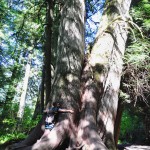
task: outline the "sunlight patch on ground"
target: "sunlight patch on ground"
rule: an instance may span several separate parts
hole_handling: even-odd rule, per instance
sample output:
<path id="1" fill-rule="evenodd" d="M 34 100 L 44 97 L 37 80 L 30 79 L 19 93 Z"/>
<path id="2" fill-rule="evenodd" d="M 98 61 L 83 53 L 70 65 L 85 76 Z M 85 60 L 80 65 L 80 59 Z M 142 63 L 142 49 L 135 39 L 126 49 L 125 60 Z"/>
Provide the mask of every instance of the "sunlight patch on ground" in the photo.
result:
<path id="1" fill-rule="evenodd" d="M 150 146 L 146 146 L 138 145 L 130 145 L 132 146 L 127 146 L 123 149 L 126 150 L 150 150 Z"/>

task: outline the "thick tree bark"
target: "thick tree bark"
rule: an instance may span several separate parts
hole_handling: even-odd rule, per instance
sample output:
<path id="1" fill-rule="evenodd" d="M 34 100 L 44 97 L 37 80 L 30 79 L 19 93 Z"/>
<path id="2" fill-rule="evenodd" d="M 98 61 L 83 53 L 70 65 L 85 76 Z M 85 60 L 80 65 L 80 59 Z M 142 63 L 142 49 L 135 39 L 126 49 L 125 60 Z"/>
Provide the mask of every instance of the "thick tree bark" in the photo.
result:
<path id="1" fill-rule="evenodd" d="M 84 13 L 85 8 L 83 0 L 73 0 L 75 1 L 66 0 L 64 5 L 62 11 L 60 26 L 59 30 L 60 36 L 59 34 L 58 44 L 57 59 L 55 72 L 54 81 L 52 89 L 51 96 L 52 101 L 60 101 L 61 104 L 63 108 L 73 109 L 75 111 L 74 115 L 70 114 L 61 114 L 59 118 L 59 122 L 56 126 L 51 132 L 48 137 L 49 149 L 54 149 L 58 146 L 62 144 L 63 140 L 68 137 L 70 137 L 70 147 L 74 147 L 74 143 L 75 143 L 74 139 L 76 139 L 76 128 L 74 123 L 79 110 L 78 103 L 78 102 L 80 98 L 80 79 L 82 67 L 84 48 L 84 17 L 85 11 Z M 43 145 L 42 147 L 38 149 L 41 149 L 45 145 L 42 141 Z"/>
<path id="2" fill-rule="evenodd" d="M 91 66 L 87 61 L 82 75 L 82 84 L 83 90 L 82 88 L 81 106 L 81 113 L 80 120 L 78 128 L 78 136 L 77 141 L 78 147 L 82 147 L 82 149 L 94 150 L 103 149 L 101 150 L 105 150 L 107 149 L 98 133 L 98 129 L 96 123 L 97 122 L 96 120 L 98 105 L 98 100 L 100 92 L 100 88 L 99 87 L 95 81 L 93 77 L 93 74 Z"/>
<path id="3" fill-rule="evenodd" d="M 78 102 L 80 99 L 80 79 L 84 54 L 84 23 L 85 7 L 84 0 L 73 0 L 75 1 L 66 0 L 62 9 L 62 12 L 59 33 L 60 33 L 58 43 L 57 59 L 55 72 L 54 81 L 52 88 L 51 95 L 51 101 L 58 101 L 62 104 L 62 108 L 74 109 L 75 114 L 59 114 L 58 122 L 54 128 L 47 137 L 47 140 L 42 140 L 36 143 L 31 147 L 21 148 L 24 149 L 40 150 L 45 149 L 58 149 L 62 145 L 64 140 L 68 137 L 70 138 L 69 148 L 73 149 L 76 145 L 76 126 L 79 109 Z M 29 144 L 23 141 L 23 145 L 31 145 L 37 138 L 32 137 L 35 139 Z M 28 142 L 34 134 L 36 134 L 35 131 L 27 138 Z"/>
<path id="4" fill-rule="evenodd" d="M 120 84 L 120 79 L 122 71 L 122 65 L 123 63 L 122 58 L 124 54 L 126 41 L 127 37 L 127 33 L 128 23 L 127 23 L 129 15 L 128 14 L 131 1 L 132 0 L 112 0 L 114 1 L 107 0 L 106 5 L 98 33 L 93 47 L 91 53 L 89 60 L 89 62 L 92 67 L 93 72 L 93 76 L 95 80 L 99 85 L 101 89 L 100 99 L 97 99 L 98 103 L 98 109 L 99 109 L 97 117 L 97 124 L 99 129 L 99 133 L 102 139 L 105 143 L 109 150 L 110 149 L 115 149 L 114 134 L 114 128 L 116 117 L 117 110 L 118 106 L 118 95 Z"/>

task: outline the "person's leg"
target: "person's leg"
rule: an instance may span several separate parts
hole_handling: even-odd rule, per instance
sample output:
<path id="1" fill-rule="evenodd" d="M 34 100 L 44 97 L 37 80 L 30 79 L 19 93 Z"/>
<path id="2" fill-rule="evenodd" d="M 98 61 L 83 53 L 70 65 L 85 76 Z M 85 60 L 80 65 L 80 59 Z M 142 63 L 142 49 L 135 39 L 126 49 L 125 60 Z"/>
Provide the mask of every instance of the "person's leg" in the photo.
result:
<path id="1" fill-rule="evenodd" d="M 52 122 L 49 126 L 49 130 L 51 131 L 54 127 L 55 124 L 53 123 Z"/>
<path id="2" fill-rule="evenodd" d="M 37 143 L 41 141 L 43 139 L 47 137 L 50 132 L 54 127 L 54 123 L 50 124 L 46 124 L 45 129 L 43 134 L 39 140 L 37 140 Z"/>

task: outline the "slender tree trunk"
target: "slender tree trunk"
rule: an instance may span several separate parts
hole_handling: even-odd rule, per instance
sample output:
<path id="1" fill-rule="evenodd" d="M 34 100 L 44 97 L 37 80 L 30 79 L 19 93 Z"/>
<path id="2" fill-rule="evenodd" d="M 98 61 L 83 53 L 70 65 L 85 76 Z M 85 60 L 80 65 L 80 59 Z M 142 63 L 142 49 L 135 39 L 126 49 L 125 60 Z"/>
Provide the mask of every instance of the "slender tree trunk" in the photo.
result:
<path id="1" fill-rule="evenodd" d="M 44 53 L 45 60 L 44 65 L 45 63 L 45 76 L 46 92 L 46 104 L 48 103 L 51 89 L 51 67 L 50 69 L 51 61 L 51 46 L 52 42 L 51 44 L 52 32 L 52 20 L 53 4 L 53 0 L 47 0 L 47 5 L 46 20 L 45 35 L 45 55 Z"/>
<path id="2" fill-rule="evenodd" d="M 45 67 L 43 64 L 42 75 L 42 79 L 41 84 L 39 89 L 39 93 L 35 108 L 33 118 L 34 120 L 36 118 L 38 114 L 43 114 L 44 106 L 45 90 L 44 92 L 45 87 L 44 89 L 45 83 L 44 85 L 45 81 L 44 83 L 45 79 Z"/>
<path id="3" fill-rule="evenodd" d="M 121 120 L 123 111 L 124 109 L 124 104 L 123 106 L 122 101 L 123 100 L 119 99 L 118 106 L 117 114 L 115 124 L 114 131 L 114 135 L 115 145 L 117 146 L 120 133 Z"/>
<path id="4" fill-rule="evenodd" d="M 44 85 L 45 81 L 44 83 L 45 79 L 45 66 L 43 66 L 42 76 L 41 89 L 41 93 L 40 97 L 41 103 L 41 113 L 43 113 L 44 107 L 44 100 L 45 96 L 44 91 L 45 88 L 44 87 L 45 83 Z"/>
<path id="5" fill-rule="evenodd" d="M 19 108 L 17 116 L 19 120 L 22 120 L 24 112 L 25 104 L 26 93 L 27 91 L 28 83 L 30 72 L 30 64 L 27 64 L 26 67 L 25 71 L 25 75 L 23 83 L 23 87 L 21 96 L 19 104 Z"/>

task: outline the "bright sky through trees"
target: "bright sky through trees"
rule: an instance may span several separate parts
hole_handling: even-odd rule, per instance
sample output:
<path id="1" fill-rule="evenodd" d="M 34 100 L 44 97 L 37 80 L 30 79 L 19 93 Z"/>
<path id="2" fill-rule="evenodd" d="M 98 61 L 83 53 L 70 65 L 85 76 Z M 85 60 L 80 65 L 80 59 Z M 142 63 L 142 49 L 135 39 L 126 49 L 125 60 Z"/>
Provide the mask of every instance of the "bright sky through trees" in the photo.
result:
<path id="1" fill-rule="evenodd" d="M 86 15 L 87 18 L 86 23 L 86 48 L 88 44 L 93 42 L 94 39 L 97 32 L 101 17 L 102 16 L 103 8 L 105 1 L 106 0 L 93 0 L 95 1 L 91 1 L 87 3 L 86 2 L 86 6 L 88 10 L 88 11 Z"/>

